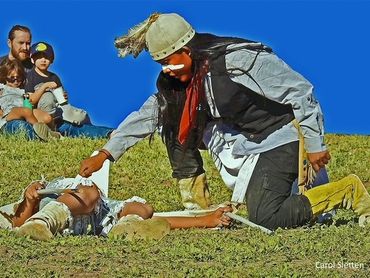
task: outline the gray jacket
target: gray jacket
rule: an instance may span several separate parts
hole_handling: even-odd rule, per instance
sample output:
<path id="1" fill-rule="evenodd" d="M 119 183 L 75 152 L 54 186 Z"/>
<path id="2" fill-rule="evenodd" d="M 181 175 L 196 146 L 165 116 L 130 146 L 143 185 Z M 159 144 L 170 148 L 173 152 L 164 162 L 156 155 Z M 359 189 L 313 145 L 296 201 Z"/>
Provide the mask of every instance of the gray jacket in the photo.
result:
<path id="1" fill-rule="evenodd" d="M 301 127 L 305 140 L 305 147 L 308 153 L 318 152 L 326 150 L 324 140 L 323 115 L 319 104 L 313 95 L 313 86 L 304 78 L 292 69 L 273 53 L 261 52 L 255 60 L 256 52 L 252 50 L 242 49 L 230 53 L 225 56 L 226 67 L 233 81 L 241 84 L 253 90 L 262 94 L 267 98 L 283 104 L 291 104 L 293 112 Z M 154 132 L 158 124 L 158 111 L 159 107 L 156 97 L 152 94 L 139 110 L 130 114 L 119 126 L 114 135 L 103 148 L 110 152 L 115 160 L 119 159 L 124 152 L 139 141 Z M 297 131 L 291 123 L 270 135 L 267 139 L 258 144 L 250 142 L 242 134 L 234 134 L 237 141 L 235 152 L 240 155 L 254 153 L 258 153 L 269 150 L 281 145 L 298 140 L 298 135 Z M 205 89 L 210 110 L 215 120 L 219 119 L 219 114 L 212 98 L 212 92 L 210 84 L 212 83 L 212 76 L 207 74 L 205 85 Z M 250 74 L 254 80 L 236 69 L 240 68 L 248 69 L 254 60 L 254 65 L 250 71 Z M 237 47 L 243 44 L 230 45 L 229 48 Z"/>

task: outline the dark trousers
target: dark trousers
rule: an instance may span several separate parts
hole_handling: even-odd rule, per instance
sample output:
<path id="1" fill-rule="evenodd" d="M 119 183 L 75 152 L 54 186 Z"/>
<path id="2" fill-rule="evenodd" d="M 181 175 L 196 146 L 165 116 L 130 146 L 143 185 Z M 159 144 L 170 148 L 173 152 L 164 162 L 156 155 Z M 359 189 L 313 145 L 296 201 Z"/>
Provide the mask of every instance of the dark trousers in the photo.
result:
<path id="1" fill-rule="evenodd" d="M 294 227 L 303 225 L 309 222 L 312 218 L 312 213 L 311 206 L 307 197 L 300 195 L 291 195 L 293 181 L 298 177 L 298 142 L 292 142 L 261 154 L 253 172 L 246 194 L 246 200 L 249 218 L 253 222 L 273 230 L 279 227 L 286 228 Z"/>
<path id="2" fill-rule="evenodd" d="M 166 140 L 166 146 L 168 155 L 173 172 L 172 175 L 174 178 L 181 179 L 193 177 L 197 176 L 205 172 L 203 168 L 203 161 L 198 148 L 189 148 L 184 151 L 183 147 L 177 139 L 178 138 L 172 138 L 172 140 Z"/>

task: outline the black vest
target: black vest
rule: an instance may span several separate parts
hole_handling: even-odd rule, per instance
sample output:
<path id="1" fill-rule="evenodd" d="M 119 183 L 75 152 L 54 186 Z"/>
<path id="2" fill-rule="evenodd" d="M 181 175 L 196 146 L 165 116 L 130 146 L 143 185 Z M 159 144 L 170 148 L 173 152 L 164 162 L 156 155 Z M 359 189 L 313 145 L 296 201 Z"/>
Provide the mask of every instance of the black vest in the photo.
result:
<path id="1" fill-rule="evenodd" d="M 272 133 L 293 120 L 294 116 L 291 105 L 284 105 L 268 99 L 262 95 L 238 83 L 232 81 L 226 71 L 225 59 L 225 55 L 219 55 L 209 60 L 212 88 L 215 103 L 221 117 L 224 122 L 231 125 L 235 129 L 239 131 L 251 141 L 258 143 L 262 141 Z"/>

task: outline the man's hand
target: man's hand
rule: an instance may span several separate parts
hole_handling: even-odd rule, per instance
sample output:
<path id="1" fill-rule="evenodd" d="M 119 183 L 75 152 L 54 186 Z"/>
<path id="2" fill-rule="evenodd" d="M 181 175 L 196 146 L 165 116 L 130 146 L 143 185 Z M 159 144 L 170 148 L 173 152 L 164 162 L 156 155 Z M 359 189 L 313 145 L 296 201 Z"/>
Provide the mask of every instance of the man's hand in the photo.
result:
<path id="1" fill-rule="evenodd" d="M 328 163 L 331 158 L 329 151 L 322 151 L 324 152 L 311 153 L 307 153 L 308 160 L 309 160 L 313 167 L 316 172 L 317 172 L 321 169 L 319 168 L 324 168 L 327 163 L 328 165 Z"/>
<path id="2" fill-rule="evenodd" d="M 99 152 L 98 154 L 88 158 L 82 161 L 81 164 L 79 174 L 83 177 L 87 177 L 91 176 L 91 174 L 99 170 L 102 166 L 104 162 L 108 157 L 106 153 L 104 152 Z"/>

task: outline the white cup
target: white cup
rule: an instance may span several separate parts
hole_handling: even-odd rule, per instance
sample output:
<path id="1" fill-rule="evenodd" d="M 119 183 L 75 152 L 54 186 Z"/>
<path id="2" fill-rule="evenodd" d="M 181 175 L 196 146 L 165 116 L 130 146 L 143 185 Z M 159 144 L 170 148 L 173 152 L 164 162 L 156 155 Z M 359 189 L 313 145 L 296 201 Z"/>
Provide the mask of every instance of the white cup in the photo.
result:
<path id="1" fill-rule="evenodd" d="M 64 92 L 63 87 L 59 87 L 55 89 L 54 88 L 53 93 L 57 101 L 60 105 L 66 104 L 68 102 L 65 98 L 64 96 Z"/>

